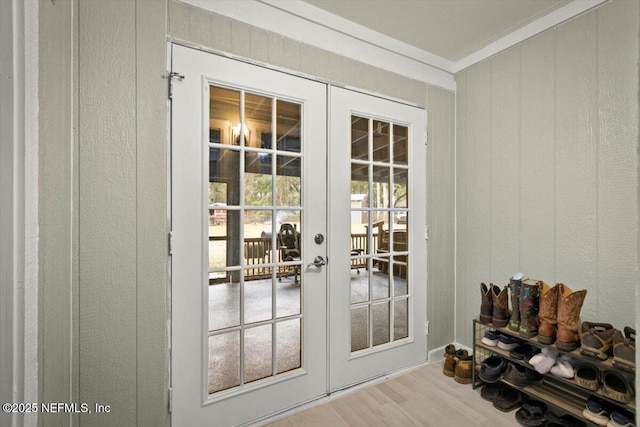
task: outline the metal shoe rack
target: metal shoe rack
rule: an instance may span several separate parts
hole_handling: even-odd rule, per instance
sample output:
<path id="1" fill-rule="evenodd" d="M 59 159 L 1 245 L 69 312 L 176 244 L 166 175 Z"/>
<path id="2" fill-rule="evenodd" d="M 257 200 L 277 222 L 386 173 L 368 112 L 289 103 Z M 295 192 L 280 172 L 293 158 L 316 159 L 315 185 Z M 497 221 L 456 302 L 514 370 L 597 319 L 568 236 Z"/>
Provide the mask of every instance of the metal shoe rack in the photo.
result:
<path id="1" fill-rule="evenodd" d="M 553 412 L 570 415 L 590 426 L 597 426 L 583 417 L 582 412 L 589 397 L 596 396 L 614 406 L 622 408 L 630 412 L 636 417 L 635 395 L 630 403 L 626 404 L 610 399 L 603 395 L 601 387 L 596 391 L 591 391 L 579 386 L 571 379 L 564 379 L 551 374 L 546 374 L 541 385 L 522 387 L 510 386 L 515 388 L 532 398 L 545 402 Z M 601 361 L 581 355 L 579 349 L 569 352 L 558 350 L 555 345 L 546 345 L 538 342 L 537 337 L 525 338 L 507 328 L 498 328 L 488 324 L 481 324 L 478 319 L 473 319 L 473 356 L 472 385 L 474 389 L 483 384 L 478 375 L 482 362 L 491 355 L 497 355 L 510 362 L 534 369 L 527 362 L 510 357 L 510 352 L 497 347 L 488 346 L 480 341 L 487 330 L 496 330 L 503 334 L 512 336 L 539 348 L 549 347 L 557 350 L 561 353 L 568 354 L 579 361 L 584 361 L 594 365 L 601 371 L 614 369 L 628 376 L 629 383 L 635 384 L 635 378 L 631 375 L 613 368 L 611 358 L 605 361 Z"/>

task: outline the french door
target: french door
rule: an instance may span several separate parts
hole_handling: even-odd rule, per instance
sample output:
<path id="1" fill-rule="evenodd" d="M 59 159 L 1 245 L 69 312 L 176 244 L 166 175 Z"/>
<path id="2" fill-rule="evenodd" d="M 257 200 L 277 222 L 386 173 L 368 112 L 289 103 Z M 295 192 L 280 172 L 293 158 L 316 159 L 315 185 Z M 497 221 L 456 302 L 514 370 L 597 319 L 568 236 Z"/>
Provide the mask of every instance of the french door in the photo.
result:
<path id="1" fill-rule="evenodd" d="M 332 262 L 329 272 L 330 292 L 329 314 L 330 324 L 330 390 L 335 391 L 426 360 L 425 320 L 426 316 L 426 244 L 424 235 L 426 202 L 426 148 L 424 142 L 425 110 L 345 89 L 332 87 L 330 93 L 330 154 L 329 158 L 330 230 L 329 252 Z"/>
<path id="2" fill-rule="evenodd" d="M 185 78 L 174 80 L 172 99 L 172 416 L 174 426 L 237 426 L 326 394 L 326 267 L 322 265 L 326 255 L 326 85 L 179 46 L 173 46 L 173 69 Z"/>
<path id="3" fill-rule="evenodd" d="M 174 45 L 172 51 L 173 78 L 171 125 L 172 319 L 171 348 L 172 421 L 175 426 L 230 426 L 250 423 L 348 386 L 427 359 L 423 329 L 425 314 L 424 225 L 424 145 L 420 143 L 424 125 L 424 110 L 384 100 L 242 62 Z"/>

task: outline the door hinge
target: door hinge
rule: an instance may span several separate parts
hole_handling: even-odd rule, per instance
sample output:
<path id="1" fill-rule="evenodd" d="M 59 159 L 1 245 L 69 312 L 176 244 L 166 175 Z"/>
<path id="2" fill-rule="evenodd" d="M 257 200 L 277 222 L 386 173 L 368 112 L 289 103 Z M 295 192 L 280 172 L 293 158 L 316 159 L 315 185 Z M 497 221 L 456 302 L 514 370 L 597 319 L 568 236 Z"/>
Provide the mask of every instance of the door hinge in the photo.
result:
<path id="1" fill-rule="evenodd" d="M 173 253 L 173 233 L 171 230 L 168 234 L 168 255 L 172 255 Z"/>
<path id="2" fill-rule="evenodd" d="M 175 79 L 179 79 L 177 80 L 181 81 L 186 77 L 177 72 L 170 72 L 168 76 L 168 98 L 172 100 L 172 90 L 173 80 Z"/>
<path id="3" fill-rule="evenodd" d="M 424 143 L 426 147 L 428 144 L 428 131 L 429 130 L 425 129 L 424 134 Z"/>
<path id="4" fill-rule="evenodd" d="M 173 406 L 172 397 L 172 388 L 169 388 L 168 393 L 168 399 L 169 411 L 171 414 Z"/>

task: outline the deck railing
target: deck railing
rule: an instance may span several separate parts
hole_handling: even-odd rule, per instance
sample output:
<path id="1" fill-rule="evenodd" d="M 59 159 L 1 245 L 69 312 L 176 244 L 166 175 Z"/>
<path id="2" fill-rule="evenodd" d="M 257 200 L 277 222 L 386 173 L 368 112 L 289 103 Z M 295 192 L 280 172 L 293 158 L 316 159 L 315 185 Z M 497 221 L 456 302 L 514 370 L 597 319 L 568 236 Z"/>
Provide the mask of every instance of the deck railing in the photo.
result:
<path id="1" fill-rule="evenodd" d="M 243 252 L 245 268 L 245 280 L 254 280 L 265 279 L 271 277 L 271 267 L 264 266 L 266 264 L 282 262 L 282 254 L 280 250 L 272 251 L 272 241 L 271 237 L 256 237 L 254 238 L 245 238 Z M 367 261 L 365 257 L 368 253 L 367 238 L 366 232 L 359 234 L 351 234 L 351 251 L 357 250 L 361 250 L 358 256 L 351 259 L 351 268 L 366 268 Z M 209 241 L 210 253 L 213 249 L 212 246 L 219 242 L 225 242 L 228 238 L 224 236 L 210 236 Z M 291 266 L 280 266 L 277 272 L 278 277 L 291 273 Z M 219 283 L 227 280 L 223 277 L 216 278 L 212 276 L 209 283 Z M 373 238 L 372 247 L 376 248 L 378 243 L 378 235 L 374 233 Z M 250 267 L 255 264 L 257 267 Z"/>

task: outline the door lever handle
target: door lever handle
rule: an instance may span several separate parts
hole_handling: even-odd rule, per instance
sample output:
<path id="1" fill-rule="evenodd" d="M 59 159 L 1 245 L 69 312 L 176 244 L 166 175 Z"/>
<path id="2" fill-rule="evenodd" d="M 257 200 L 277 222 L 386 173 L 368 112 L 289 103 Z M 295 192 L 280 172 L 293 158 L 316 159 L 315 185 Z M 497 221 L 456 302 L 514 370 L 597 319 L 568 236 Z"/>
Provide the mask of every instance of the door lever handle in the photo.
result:
<path id="1" fill-rule="evenodd" d="M 327 264 L 327 260 L 325 260 L 321 255 L 317 256 L 316 257 L 312 263 L 308 264 L 307 268 L 314 266 L 314 267 L 319 268 Z"/>

